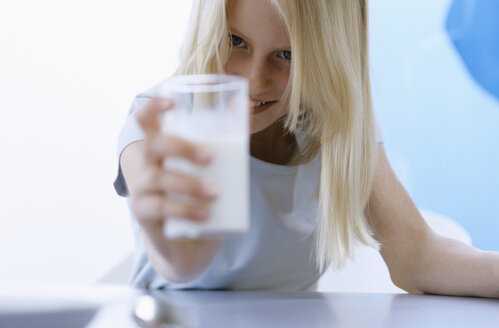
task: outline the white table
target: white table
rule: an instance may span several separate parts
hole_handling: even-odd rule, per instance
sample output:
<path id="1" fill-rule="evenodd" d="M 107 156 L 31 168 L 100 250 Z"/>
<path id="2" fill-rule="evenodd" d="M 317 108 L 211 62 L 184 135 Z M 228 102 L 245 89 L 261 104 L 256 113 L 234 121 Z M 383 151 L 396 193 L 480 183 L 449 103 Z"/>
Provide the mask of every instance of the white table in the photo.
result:
<path id="1" fill-rule="evenodd" d="M 323 293 L 273 292 L 213 292 L 191 291 L 168 291 L 151 293 L 164 302 L 186 326 L 191 327 L 324 327 L 343 327 L 347 328 L 366 327 L 416 327 L 420 328 L 443 327 L 499 327 L 499 300 L 473 298 L 399 294 L 363 294 L 357 293 L 345 294 Z"/>
<path id="2" fill-rule="evenodd" d="M 157 298 L 174 316 L 184 327 L 259 327 L 343 327 L 347 328 L 368 327 L 396 327 L 407 328 L 414 327 L 437 328 L 448 327 L 456 328 L 465 327 L 499 327 L 499 300 L 475 298 L 398 294 L 368 294 L 356 293 L 344 294 L 332 293 L 201 291 L 142 291 L 124 287 L 95 286 L 90 288 L 47 287 L 34 291 L 30 289 L 0 288 L 0 300 L 4 300 L 3 310 L 0 301 L 0 327 L 4 327 L 8 317 L 10 321 L 9 327 L 14 327 L 16 314 L 20 320 L 33 313 L 33 307 L 26 306 L 24 314 L 22 306 L 18 306 L 17 312 L 9 313 L 5 300 L 13 299 L 21 300 L 35 300 L 39 304 L 58 305 L 61 300 L 70 301 L 58 311 L 40 311 L 36 312 L 37 328 L 71 327 L 104 328 L 112 327 L 129 328 L 137 327 L 131 316 L 133 306 L 137 296 L 141 294 L 148 294 Z M 85 313 L 94 317 L 83 325 L 76 325 Z M 84 307 L 78 307 L 79 302 Z M 92 303 L 98 306 L 87 305 Z"/>

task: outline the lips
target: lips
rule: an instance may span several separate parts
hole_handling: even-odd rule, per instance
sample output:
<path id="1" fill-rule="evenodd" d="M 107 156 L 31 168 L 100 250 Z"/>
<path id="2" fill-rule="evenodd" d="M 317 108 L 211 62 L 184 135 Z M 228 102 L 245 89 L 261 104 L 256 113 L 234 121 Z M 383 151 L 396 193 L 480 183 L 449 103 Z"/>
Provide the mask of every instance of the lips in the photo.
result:
<path id="1" fill-rule="evenodd" d="M 251 101 L 253 102 L 250 102 L 250 106 L 253 107 L 258 107 L 263 105 L 269 102 L 266 101 L 256 102 Z"/>
<path id="2" fill-rule="evenodd" d="M 252 109 L 252 113 L 253 115 L 261 113 L 265 111 L 272 106 L 275 102 L 276 101 L 250 101 L 250 106 Z"/>

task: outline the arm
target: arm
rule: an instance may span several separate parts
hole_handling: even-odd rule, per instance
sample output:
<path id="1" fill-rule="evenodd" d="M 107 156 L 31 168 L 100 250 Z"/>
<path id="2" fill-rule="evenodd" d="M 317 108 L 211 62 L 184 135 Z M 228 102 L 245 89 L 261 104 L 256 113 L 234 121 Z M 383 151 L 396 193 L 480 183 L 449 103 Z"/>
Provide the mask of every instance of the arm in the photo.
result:
<path id="1" fill-rule="evenodd" d="M 482 251 L 449 238 L 445 238 L 434 233 L 421 216 L 417 208 L 391 169 L 382 145 L 379 148 L 373 189 L 366 212 L 376 238 L 381 244 L 380 252 L 389 269 L 392 280 L 399 287 L 411 293 L 423 293 L 470 296 L 499 297 L 499 253 Z"/>
<path id="2" fill-rule="evenodd" d="M 222 240 L 167 240 L 163 234 L 163 226 L 168 217 L 182 217 L 189 220 L 205 220 L 208 215 L 208 205 L 215 197 L 215 193 L 201 181 L 164 170 L 162 166 L 163 159 L 168 156 L 181 156 L 199 164 L 207 164 L 210 160 L 208 155 L 195 145 L 180 139 L 166 136 L 160 133 L 159 115 L 164 111 L 169 109 L 172 105 L 155 99 L 137 111 L 137 118 L 146 135 L 145 140 L 136 142 L 129 145 L 124 149 L 120 157 L 120 162 L 131 198 L 132 209 L 141 227 L 148 256 L 155 271 L 171 282 L 186 282 L 192 280 L 204 271 L 216 254 L 221 245 Z M 168 191 L 186 194 L 199 200 L 197 206 L 180 202 L 168 197 Z"/>

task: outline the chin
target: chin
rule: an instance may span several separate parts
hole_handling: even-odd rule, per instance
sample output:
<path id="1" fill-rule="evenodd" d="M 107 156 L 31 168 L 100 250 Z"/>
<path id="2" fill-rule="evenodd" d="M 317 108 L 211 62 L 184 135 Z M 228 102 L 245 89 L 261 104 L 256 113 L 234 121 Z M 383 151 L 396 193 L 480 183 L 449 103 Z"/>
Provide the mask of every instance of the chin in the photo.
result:
<path id="1" fill-rule="evenodd" d="M 270 127 L 275 125 L 275 123 L 285 116 L 286 112 L 281 113 L 281 112 L 276 113 L 269 112 L 256 115 L 252 115 L 250 118 L 250 134 L 255 134 L 261 132 Z"/>
<path id="2" fill-rule="evenodd" d="M 263 130 L 267 127 L 269 126 L 269 124 L 265 124 L 256 120 L 251 119 L 250 126 L 250 134 L 254 134 L 259 132 Z"/>

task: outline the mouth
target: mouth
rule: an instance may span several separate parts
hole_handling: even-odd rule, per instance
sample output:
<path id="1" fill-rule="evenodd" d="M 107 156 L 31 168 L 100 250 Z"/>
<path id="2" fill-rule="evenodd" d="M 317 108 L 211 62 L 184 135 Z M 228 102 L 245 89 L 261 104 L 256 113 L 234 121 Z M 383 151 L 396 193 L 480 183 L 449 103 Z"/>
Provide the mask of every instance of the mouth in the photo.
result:
<path id="1" fill-rule="evenodd" d="M 252 110 L 251 113 L 254 115 L 261 113 L 265 111 L 273 105 L 276 101 L 250 101 L 250 106 Z"/>

